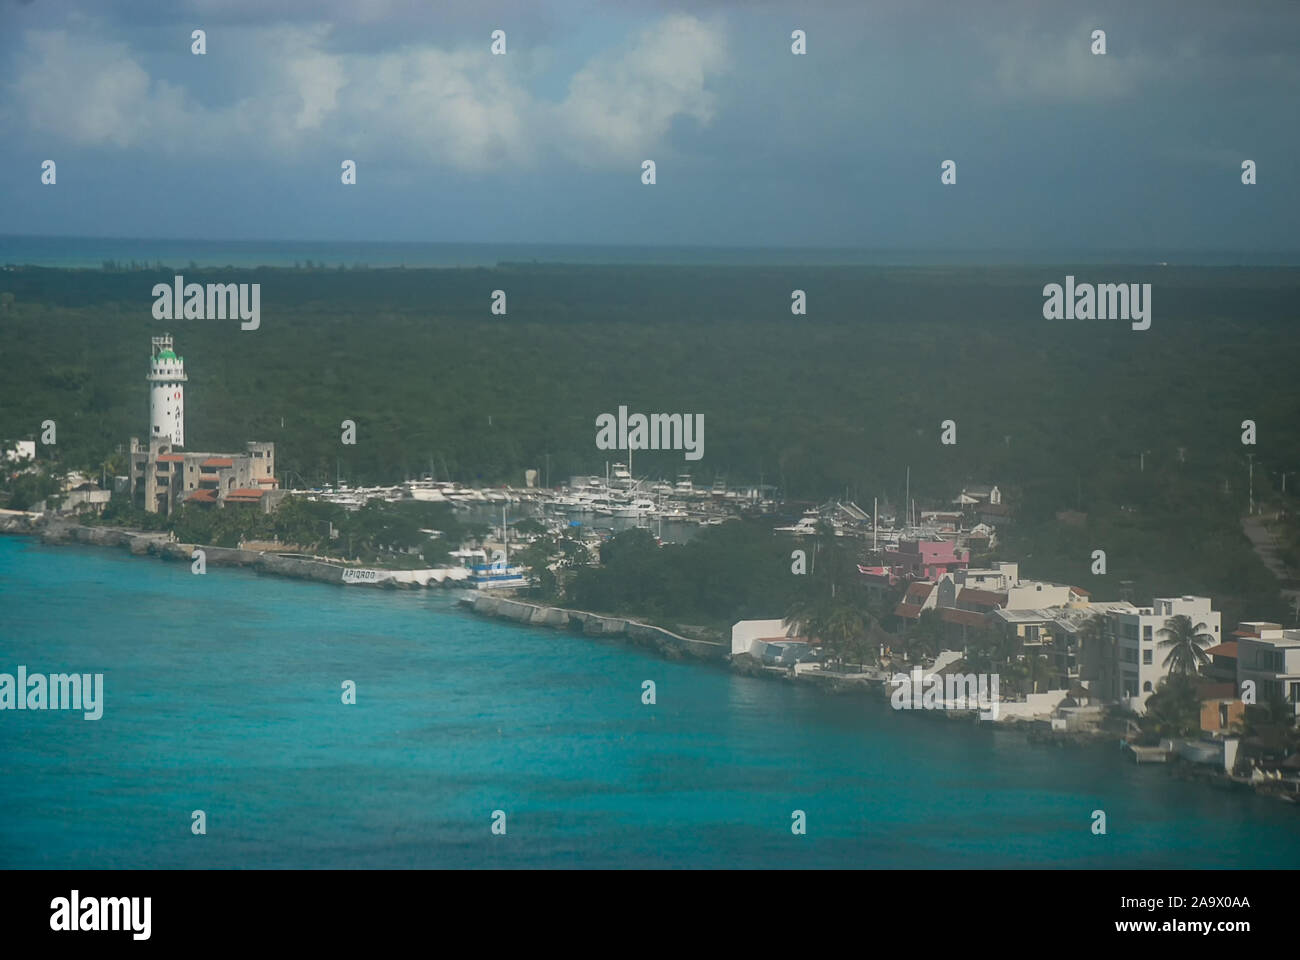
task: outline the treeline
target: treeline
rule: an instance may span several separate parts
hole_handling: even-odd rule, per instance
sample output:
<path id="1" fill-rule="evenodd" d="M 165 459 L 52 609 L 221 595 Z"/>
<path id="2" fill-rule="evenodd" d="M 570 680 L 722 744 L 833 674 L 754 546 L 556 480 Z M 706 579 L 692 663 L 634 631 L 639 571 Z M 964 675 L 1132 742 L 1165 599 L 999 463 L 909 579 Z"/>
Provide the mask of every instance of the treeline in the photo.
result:
<path id="1" fill-rule="evenodd" d="M 1152 329 L 1137 333 L 1120 321 L 1043 321 L 1041 289 L 1074 269 L 513 266 L 494 269 L 182 270 L 187 281 L 262 283 L 261 328 L 244 333 L 235 320 L 153 321 L 151 288 L 175 273 L 21 269 L 0 274 L 4 294 L 0 438 L 36 437 L 46 418 L 58 423 L 58 443 L 40 454 L 96 473 L 128 437 L 145 433 L 148 338 L 169 329 L 187 363 L 186 430 L 191 450 L 237 450 L 248 439 L 276 441 L 279 473 L 291 482 L 387 482 L 425 473 L 469 483 L 520 482 L 529 467 L 556 483 L 572 474 L 604 473 L 604 460 L 624 457 L 595 449 L 595 417 L 627 404 L 629 411 L 703 413 L 704 459 L 692 464 L 676 453 L 635 452 L 635 472 L 774 483 L 791 499 L 903 500 L 905 469 L 921 503 L 944 503 L 965 482 L 992 482 L 1018 492 L 1016 547 L 1033 576 L 1081 579 L 1080 563 L 1095 549 L 1107 549 L 1111 578 L 1149 581 L 1153 590 L 1184 592 L 1189 581 L 1248 597 L 1265 588 L 1259 564 L 1234 526 L 1246 503 L 1247 452 L 1254 452 L 1257 497 L 1300 459 L 1300 340 L 1293 336 L 1300 271 L 1277 269 L 1094 268 L 1154 283 Z M 1066 507 L 1089 517 L 1079 534 L 1055 521 Z M 790 314 L 791 290 L 807 291 L 808 316 Z M 1256 421 L 1258 446 L 1240 444 L 1244 419 Z M 357 445 L 340 444 L 340 423 L 357 422 Z M 940 445 L 940 423 L 957 423 L 957 444 Z M 490 314 L 492 290 L 507 294 L 507 315 Z"/>
<path id="2" fill-rule="evenodd" d="M 737 521 L 706 529 L 686 543 L 658 545 L 646 529 L 628 530 L 600 545 L 600 563 L 577 567 L 564 585 L 563 602 L 580 609 L 631 614 L 662 623 L 688 623 L 725 631 L 738 619 L 782 617 L 799 584 L 791 574 L 789 542 L 773 536 L 769 527 L 759 523 Z"/>
<path id="3" fill-rule="evenodd" d="M 352 512 L 334 504 L 289 496 L 267 515 L 254 507 L 230 506 L 223 508 L 192 504 L 185 505 L 170 517 L 146 512 L 130 504 L 126 497 L 114 497 L 101 516 L 85 521 L 142 530 L 172 531 L 180 542 L 236 548 L 243 541 L 279 541 L 285 549 L 369 563 L 421 565 L 443 565 L 450 562 L 449 552 L 459 548 L 462 542 L 483 537 L 487 530 L 486 525 L 463 522 L 448 504 L 416 502 L 391 503 L 375 500 Z M 430 530 L 439 532 L 437 537 L 430 536 Z"/>

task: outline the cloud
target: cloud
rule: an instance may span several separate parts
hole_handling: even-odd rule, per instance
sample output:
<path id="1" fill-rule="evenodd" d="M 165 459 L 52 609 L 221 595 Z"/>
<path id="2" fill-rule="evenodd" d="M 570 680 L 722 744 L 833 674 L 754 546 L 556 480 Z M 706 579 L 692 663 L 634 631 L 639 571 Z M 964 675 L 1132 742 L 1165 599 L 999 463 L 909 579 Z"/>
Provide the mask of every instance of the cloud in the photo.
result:
<path id="1" fill-rule="evenodd" d="M 153 125 L 183 111 L 181 92 L 164 83 L 154 83 L 123 44 L 71 37 L 61 31 L 29 31 L 19 63 L 21 73 L 14 90 L 31 130 L 43 134 L 51 134 L 79 145 L 104 144 L 127 147 L 139 142 Z"/>
<path id="2" fill-rule="evenodd" d="M 686 116 L 705 126 L 712 121 L 716 107 L 715 97 L 708 88 L 708 79 L 726 69 L 725 31 L 689 16 L 673 15 L 642 33 L 631 48 L 618 54 L 604 54 L 592 61 L 571 79 L 568 96 L 557 110 L 570 141 L 588 162 L 626 160 L 663 140 L 676 116 Z"/>
<path id="3" fill-rule="evenodd" d="M 1112 50 L 1101 56 L 1091 52 L 1093 25 L 1081 22 L 1067 32 L 1033 32 L 1024 27 L 1015 32 L 984 36 L 985 43 L 994 61 L 993 72 L 985 90 L 1005 99 L 1068 101 L 1103 101 L 1127 96 L 1140 87 L 1143 71 L 1141 62 Z"/>
<path id="4" fill-rule="evenodd" d="M 678 116 L 709 124 L 717 108 L 708 82 L 726 67 L 722 28 L 688 16 L 671 14 L 620 48 L 597 54 L 573 73 L 563 100 L 545 100 L 534 95 L 533 72 L 553 54 L 512 49 L 505 57 L 491 56 L 487 43 L 450 50 L 423 43 L 384 52 L 331 53 L 331 29 L 323 25 L 283 25 L 242 30 L 239 38 L 242 96 L 215 104 L 202 103 L 201 93 L 151 75 L 142 58 L 122 43 L 86 32 L 28 30 L 14 62 L 18 78 L 10 84 L 12 99 L 29 130 L 43 138 L 83 145 L 184 153 L 263 153 L 290 160 L 309 150 L 332 147 L 473 171 L 526 167 L 552 156 L 593 166 L 624 164 L 664 145 Z M 213 69 L 195 84 L 208 82 L 223 61 L 213 56 Z"/>

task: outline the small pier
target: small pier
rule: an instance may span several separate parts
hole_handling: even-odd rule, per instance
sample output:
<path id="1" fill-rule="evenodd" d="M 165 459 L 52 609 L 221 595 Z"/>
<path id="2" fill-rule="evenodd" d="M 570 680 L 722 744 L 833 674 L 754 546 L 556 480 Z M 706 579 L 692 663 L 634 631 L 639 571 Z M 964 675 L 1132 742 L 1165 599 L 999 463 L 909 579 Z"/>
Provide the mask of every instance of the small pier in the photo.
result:
<path id="1" fill-rule="evenodd" d="M 1170 750 L 1160 746 L 1140 746 L 1133 744 L 1127 744 L 1137 764 L 1150 763 L 1164 763 L 1168 761 Z"/>

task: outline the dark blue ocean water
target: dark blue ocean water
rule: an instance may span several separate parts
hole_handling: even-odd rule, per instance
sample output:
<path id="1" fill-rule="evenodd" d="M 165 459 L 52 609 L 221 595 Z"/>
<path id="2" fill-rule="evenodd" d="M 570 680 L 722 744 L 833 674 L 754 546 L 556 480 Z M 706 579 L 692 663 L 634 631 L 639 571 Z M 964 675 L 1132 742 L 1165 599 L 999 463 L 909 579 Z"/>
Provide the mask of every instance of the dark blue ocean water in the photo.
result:
<path id="1" fill-rule="evenodd" d="M 187 567 L 96 548 L 46 547 L 26 538 L 0 537 L 0 672 L 104 672 L 104 718 L 55 711 L 0 712 L 0 867 L 1008 867 L 1293 867 L 1300 862 L 1300 811 L 1274 801 L 1171 780 L 1160 767 L 1136 767 L 1115 747 L 1075 750 L 1033 747 L 1013 732 L 895 713 L 883 704 L 822 696 L 781 683 L 732 676 L 723 669 L 666 661 L 604 641 L 475 619 L 456 610 L 453 592 L 387 592 L 309 584 L 219 568 L 197 577 Z M 340 683 L 350 678 L 359 688 L 355 707 L 340 704 Z M 193 809 L 207 812 L 208 835 L 190 834 Z M 791 835 L 791 811 L 806 811 L 808 835 Z M 658 705 L 641 705 L 641 682 L 657 683 Z M 507 811 L 507 835 L 489 832 L 494 809 Z M 1089 830 L 1095 808 L 1108 814 L 1108 836 Z"/>

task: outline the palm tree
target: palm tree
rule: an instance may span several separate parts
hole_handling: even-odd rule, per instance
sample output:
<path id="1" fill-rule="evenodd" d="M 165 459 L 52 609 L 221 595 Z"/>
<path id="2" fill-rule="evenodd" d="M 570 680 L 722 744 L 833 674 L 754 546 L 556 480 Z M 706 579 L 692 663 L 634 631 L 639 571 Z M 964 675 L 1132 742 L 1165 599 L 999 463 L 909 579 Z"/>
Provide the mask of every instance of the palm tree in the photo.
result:
<path id="1" fill-rule="evenodd" d="M 786 627 L 795 635 L 813 639 L 823 639 L 827 631 L 830 607 L 829 597 L 815 595 L 799 596 L 791 602 L 783 622 Z"/>
<path id="2" fill-rule="evenodd" d="M 1076 641 L 1079 656 L 1103 681 L 1103 686 L 1108 684 L 1115 668 L 1117 657 L 1114 638 L 1108 637 L 1105 628 L 1105 617 L 1101 614 L 1093 614 L 1077 626 Z"/>
<path id="3" fill-rule="evenodd" d="M 846 656 L 859 640 L 867 634 L 869 627 L 869 618 L 851 603 L 841 600 L 831 603 L 826 613 L 823 629 L 823 638 L 827 646 L 839 662 L 843 663 Z"/>
<path id="4" fill-rule="evenodd" d="M 913 662 L 920 662 L 927 657 L 937 657 L 942 641 L 942 625 L 937 610 L 930 609 L 923 611 L 912 626 L 905 628 L 903 645 L 909 659 Z"/>
<path id="5" fill-rule="evenodd" d="M 1031 686 L 1030 693 L 1038 693 L 1037 688 L 1039 681 L 1048 679 L 1050 672 L 1050 664 L 1048 658 L 1042 653 L 1035 651 L 1026 651 L 1020 666 L 1023 677 Z"/>
<path id="6" fill-rule="evenodd" d="M 1179 614 L 1169 619 L 1164 627 L 1157 631 L 1158 636 L 1164 637 L 1158 645 L 1162 648 L 1169 648 L 1169 653 L 1162 665 L 1168 668 L 1168 673 L 1190 677 L 1199 675 L 1201 666 L 1209 661 L 1209 657 L 1201 647 L 1212 646 L 1216 642 L 1204 622 L 1194 625 L 1188 616 Z"/>

